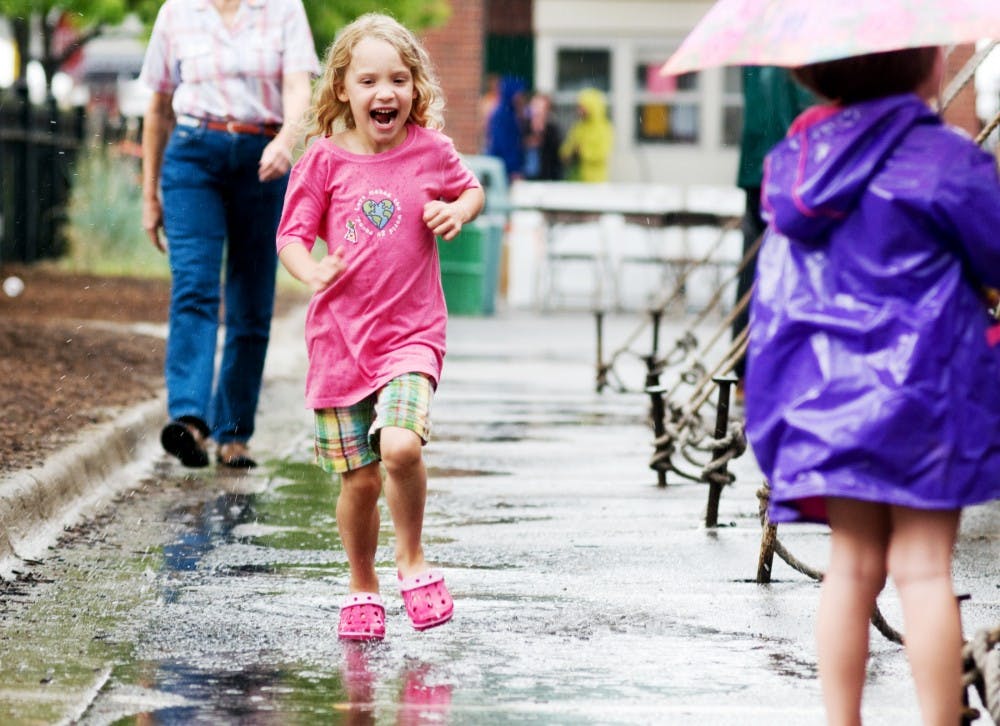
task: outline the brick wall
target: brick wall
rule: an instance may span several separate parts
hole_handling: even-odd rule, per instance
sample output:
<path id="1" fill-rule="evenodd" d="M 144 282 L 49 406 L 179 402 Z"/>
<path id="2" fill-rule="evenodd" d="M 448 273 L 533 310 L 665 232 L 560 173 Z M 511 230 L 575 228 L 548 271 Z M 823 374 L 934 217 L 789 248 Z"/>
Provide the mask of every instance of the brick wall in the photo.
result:
<path id="1" fill-rule="evenodd" d="M 440 76 L 447 103 L 445 111 L 445 131 L 454 141 L 459 152 L 472 154 L 477 153 L 478 137 L 477 105 L 481 94 L 483 59 L 483 42 L 485 30 L 485 6 L 488 0 L 459 0 L 451 3 L 453 14 L 445 26 L 425 32 L 422 37 Z"/>
<path id="2" fill-rule="evenodd" d="M 487 27 L 490 33 L 502 35 L 532 35 L 533 0 L 487 0 Z"/>
<path id="3" fill-rule="evenodd" d="M 970 81 L 945 110 L 944 117 L 947 122 L 964 129 L 971 135 L 975 136 L 979 132 L 981 125 L 976 114 L 976 102 L 974 82 Z M 945 77 L 945 87 L 952 78 L 959 73 L 964 65 L 975 54 L 975 47 L 971 45 L 962 45 L 955 48 L 947 57 L 947 65 Z"/>

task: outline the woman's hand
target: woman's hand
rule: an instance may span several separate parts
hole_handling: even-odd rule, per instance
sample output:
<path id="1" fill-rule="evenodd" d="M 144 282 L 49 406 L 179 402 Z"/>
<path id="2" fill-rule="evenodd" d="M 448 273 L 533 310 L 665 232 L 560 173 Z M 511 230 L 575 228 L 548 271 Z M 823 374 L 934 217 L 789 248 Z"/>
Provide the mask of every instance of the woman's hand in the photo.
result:
<path id="1" fill-rule="evenodd" d="M 263 150 L 258 167 L 258 177 L 261 182 L 265 182 L 280 178 L 288 172 L 292 164 L 292 154 L 282 136 L 277 136 Z"/>
<path id="2" fill-rule="evenodd" d="M 156 248 L 161 252 L 166 252 L 166 246 L 161 235 L 161 231 L 163 224 L 162 205 L 157 197 L 149 198 L 143 197 L 142 204 L 142 224 L 143 228 Z"/>

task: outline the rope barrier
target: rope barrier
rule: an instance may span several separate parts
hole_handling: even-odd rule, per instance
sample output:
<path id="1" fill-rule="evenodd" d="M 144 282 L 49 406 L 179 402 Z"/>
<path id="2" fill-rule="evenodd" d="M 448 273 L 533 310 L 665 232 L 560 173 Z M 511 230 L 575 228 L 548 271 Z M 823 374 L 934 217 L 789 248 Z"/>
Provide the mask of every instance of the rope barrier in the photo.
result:
<path id="1" fill-rule="evenodd" d="M 962 651 L 963 665 L 963 688 L 974 687 L 980 699 L 994 723 L 1000 724 L 1000 646 L 1000 625 L 992 630 L 984 629 L 976 632 L 972 638 L 964 644 Z M 978 711 L 973 718 L 978 718 Z"/>
<path id="2" fill-rule="evenodd" d="M 748 343 L 748 329 L 732 339 L 730 346 L 714 364 L 706 361 L 734 320 L 749 304 L 752 292 L 748 292 L 738 300 L 704 344 L 700 344 L 694 333 L 717 308 L 728 287 L 753 259 L 762 243 L 762 236 L 746 253 L 733 274 L 715 291 L 710 300 L 664 356 L 657 355 L 655 331 L 652 355 L 639 355 L 631 348 L 650 321 L 639 326 L 613 354 L 600 373 L 614 375 L 623 393 L 628 390 L 613 369 L 619 357 L 629 354 L 648 360 L 648 378 L 658 379 L 668 369 L 677 370 L 677 380 L 669 387 L 647 385 L 644 390 L 652 396 L 665 397 L 658 410 L 664 412 L 660 434 L 654 437 L 650 467 L 660 473 L 671 472 L 687 480 L 704 482 L 719 488 L 733 484 L 736 478 L 728 469 L 728 463 L 744 453 L 747 445 L 743 421 L 729 421 L 724 437 L 712 434 L 700 410 L 719 386 L 714 380 L 730 373 L 745 354 Z M 963 647 L 963 688 L 974 687 L 993 721 L 1000 725 L 1000 632 L 999 628 L 977 632 Z M 757 582 L 770 583 L 772 557 L 776 553 L 790 568 L 816 581 L 823 581 L 824 573 L 796 557 L 777 536 L 777 527 L 767 520 L 770 486 L 766 483 L 757 491 L 762 537 Z M 691 275 L 699 266 L 710 264 L 723 235 L 717 245 L 700 260 L 686 267 L 671 290 L 659 297 L 649 315 L 655 327 L 670 304 L 681 297 Z M 970 81 L 978 67 L 1000 42 L 994 42 L 977 53 L 946 88 L 940 105 L 943 111 Z M 871 624 L 889 641 L 903 645 L 903 635 L 888 623 L 876 602 L 871 617 Z M 982 145 L 1000 125 L 1000 112 L 976 136 L 976 143 Z M 678 454 L 701 473 L 683 469 L 676 460 Z M 684 386 L 690 387 L 686 401 L 680 406 L 675 401 Z M 727 225 L 723 233 L 736 227 Z M 979 713 L 969 708 L 975 719 Z"/>
<path id="3" fill-rule="evenodd" d="M 974 77 L 976 71 L 998 44 L 996 40 L 985 46 L 972 56 L 949 83 L 941 95 L 940 109 L 942 112 L 948 108 L 961 91 Z"/>
<path id="4" fill-rule="evenodd" d="M 1000 125 L 1000 113 L 998 113 L 984 128 L 976 138 L 976 142 L 980 145 L 984 143 L 992 132 L 994 130 Z"/>
<path id="5" fill-rule="evenodd" d="M 683 271 L 676 279 L 672 288 L 657 299 L 649 309 L 647 318 L 629 333 L 622 344 L 611 353 L 606 361 L 602 362 L 598 375 L 599 379 L 606 379 L 607 375 L 614 373 L 614 368 L 619 359 L 628 354 L 640 359 L 646 356 L 633 349 L 634 344 L 649 327 L 652 321 L 659 319 L 673 302 L 683 297 L 691 276 L 696 270 L 712 264 L 720 264 L 714 259 L 726 240 L 727 233 L 738 228 L 740 223 L 738 217 L 728 221 L 719 228 L 719 234 L 710 249 L 700 258 L 685 266 Z M 664 356 L 658 359 L 660 372 L 664 368 L 682 363 L 691 351 L 698 347 L 698 340 L 694 332 L 719 306 L 729 285 L 746 266 L 757 248 L 756 244 L 740 262 L 733 273 L 723 280 L 707 303 L 691 322 L 687 330 L 674 343 L 674 347 Z M 735 315 L 731 310 L 724 318 L 728 326 Z M 629 392 L 628 388 L 623 386 L 615 389 L 619 392 Z M 620 376 L 614 375 L 615 379 L 620 382 Z M 719 334 L 713 337 L 718 340 Z"/>
<path id="6" fill-rule="evenodd" d="M 771 539 L 773 551 L 793 569 L 817 581 L 822 581 L 825 575 L 822 571 L 807 565 L 792 554 L 781 542 L 777 537 L 775 532 Z M 876 603 L 871 618 L 871 622 L 880 633 L 889 640 L 898 644 L 903 644 L 903 636 L 887 622 Z M 766 481 L 764 485 L 756 491 L 759 502 L 759 512 L 762 528 L 776 527 L 775 525 L 771 525 L 767 517 L 767 509 L 770 497 L 770 489 Z"/>

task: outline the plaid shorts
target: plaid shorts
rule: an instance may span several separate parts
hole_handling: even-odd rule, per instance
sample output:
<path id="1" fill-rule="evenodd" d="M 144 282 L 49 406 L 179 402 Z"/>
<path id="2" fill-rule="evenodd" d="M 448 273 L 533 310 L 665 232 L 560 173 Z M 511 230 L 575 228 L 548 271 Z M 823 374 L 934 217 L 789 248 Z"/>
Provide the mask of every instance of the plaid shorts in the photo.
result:
<path id="1" fill-rule="evenodd" d="M 403 428 L 415 432 L 425 444 L 430 438 L 429 410 L 434 388 L 430 378 L 420 373 L 407 373 L 393 379 L 380 389 L 352 406 L 321 409 L 315 410 L 315 448 L 316 462 L 327 472 L 340 473 L 357 469 L 380 460 L 379 445 L 379 433 L 382 428 L 388 426 Z"/>

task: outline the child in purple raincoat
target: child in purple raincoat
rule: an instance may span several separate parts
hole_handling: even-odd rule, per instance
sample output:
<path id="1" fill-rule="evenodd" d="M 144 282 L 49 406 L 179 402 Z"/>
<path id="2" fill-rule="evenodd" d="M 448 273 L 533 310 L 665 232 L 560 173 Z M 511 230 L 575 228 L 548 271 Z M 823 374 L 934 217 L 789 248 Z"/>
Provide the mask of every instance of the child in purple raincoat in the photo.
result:
<path id="1" fill-rule="evenodd" d="M 944 70 L 940 49 L 924 48 L 848 58 L 795 69 L 796 78 L 832 104 L 806 110 L 767 159 L 762 197 L 769 230 L 759 258 L 748 354 L 746 387 L 747 433 L 771 488 L 769 515 L 772 522 L 828 522 L 832 529 L 830 562 L 821 590 L 817 629 L 820 680 L 830 724 L 858 724 L 868 650 L 869 617 L 888 574 L 892 576 L 902 604 L 907 651 L 925 724 L 958 723 L 961 697 L 960 622 L 951 580 L 951 559 L 962 507 L 1000 498 L 1000 350 L 989 341 L 990 320 L 980 290 L 1000 285 L 1000 189 L 994 160 L 967 138 L 946 126 L 927 103 L 937 95 Z"/>

